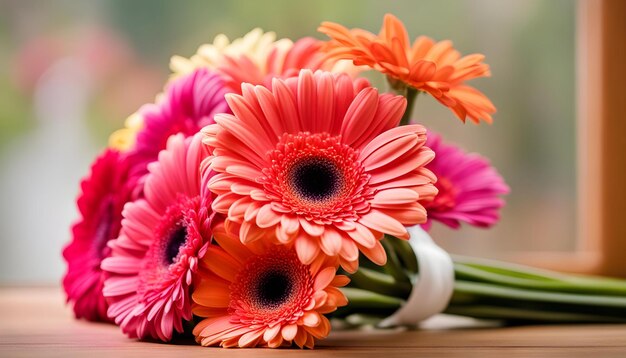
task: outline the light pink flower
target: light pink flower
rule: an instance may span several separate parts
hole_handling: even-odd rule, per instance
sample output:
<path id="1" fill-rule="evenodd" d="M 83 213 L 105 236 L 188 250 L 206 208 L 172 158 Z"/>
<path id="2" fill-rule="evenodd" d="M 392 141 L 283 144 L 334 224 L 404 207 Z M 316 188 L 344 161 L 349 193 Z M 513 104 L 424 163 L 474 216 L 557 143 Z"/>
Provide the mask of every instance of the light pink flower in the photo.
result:
<path id="1" fill-rule="evenodd" d="M 345 62 L 330 59 L 321 50 L 324 42 L 307 36 L 297 41 L 290 46 L 277 46 L 272 49 L 266 58 L 260 63 L 256 63 L 246 55 L 234 56 L 225 55 L 222 63 L 215 68 L 225 79 L 226 86 L 234 93 L 241 94 L 241 83 L 248 83 L 265 86 L 271 88 L 273 78 L 285 79 L 291 77 L 298 76 L 301 69 L 322 70 L 339 73 L 344 72 L 351 74 L 357 73 L 357 68 Z"/>

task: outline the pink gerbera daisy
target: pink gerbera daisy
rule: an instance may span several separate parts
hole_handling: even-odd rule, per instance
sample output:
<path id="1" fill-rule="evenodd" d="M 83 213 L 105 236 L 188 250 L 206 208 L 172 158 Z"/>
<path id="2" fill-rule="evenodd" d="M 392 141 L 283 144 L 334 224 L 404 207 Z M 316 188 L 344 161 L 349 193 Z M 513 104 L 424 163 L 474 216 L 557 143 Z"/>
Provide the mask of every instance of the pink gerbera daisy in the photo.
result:
<path id="1" fill-rule="evenodd" d="M 165 92 L 159 98 L 156 104 L 149 104 L 144 106 L 139 110 L 139 114 L 143 120 L 143 127 L 137 134 L 135 146 L 130 150 L 130 155 L 134 163 L 134 170 L 133 174 L 141 176 L 147 172 L 147 164 L 156 160 L 159 152 L 164 149 L 169 137 L 180 132 L 187 137 L 196 134 L 203 126 L 214 123 L 213 118 L 216 113 L 228 112 L 228 107 L 224 97 L 227 92 L 222 79 L 219 75 L 204 69 L 199 69 L 175 80 L 166 87 Z"/>
<path id="2" fill-rule="evenodd" d="M 214 230 L 214 238 L 220 246 L 211 245 L 201 263 L 199 284 L 193 294 L 194 305 L 192 313 L 205 319 L 197 324 L 193 332 L 198 343 L 204 346 L 243 347 L 265 346 L 273 348 L 295 344 L 300 347 L 313 348 L 314 340 L 325 338 L 330 330 L 330 324 L 325 315 L 348 303 L 346 298 L 338 288 L 350 282 L 346 276 L 336 275 L 337 261 L 322 255 L 309 265 L 302 264 L 294 251 L 285 246 L 259 241 L 244 246 L 240 243 L 238 237 L 229 235 L 220 224 Z"/>
<path id="3" fill-rule="evenodd" d="M 250 83 L 256 85 L 263 85 L 270 88 L 273 78 L 286 78 L 297 76 L 301 69 L 322 70 L 337 72 L 345 71 L 356 72 L 355 67 L 340 60 L 330 59 L 321 51 L 323 42 L 307 36 L 297 41 L 290 46 L 275 46 L 262 63 L 256 63 L 244 54 L 239 56 L 224 56 L 223 63 L 217 66 L 216 70 L 224 76 L 227 86 L 232 92 L 241 94 L 241 83 Z"/>
<path id="4" fill-rule="evenodd" d="M 429 229 L 434 219 L 453 228 L 459 228 L 462 221 L 478 227 L 490 227 L 499 220 L 499 209 L 506 203 L 498 196 L 509 193 L 509 188 L 496 170 L 489 163 L 486 159 L 476 154 L 468 154 L 456 146 L 443 143 L 440 136 L 429 131 L 426 145 L 436 153 L 435 159 L 426 166 L 439 178 L 436 185 L 439 191 L 435 199 L 425 204 L 428 214 L 428 221 L 423 225 L 425 229 Z"/>
<path id="5" fill-rule="evenodd" d="M 273 78 L 286 78 L 298 75 L 300 69 L 321 70 L 354 74 L 360 70 L 349 61 L 330 58 L 321 51 L 324 42 L 310 37 L 300 39 L 294 43 L 288 39 L 276 40 L 276 36 L 273 32 L 265 33 L 259 29 L 255 29 L 243 37 L 230 43 L 225 35 L 218 35 L 213 44 L 206 44 L 201 46 L 195 55 L 188 59 L 178 56 L 172 58 L 171 66 L 174 73 L 174 78 L 198 68 L 208 68 L 221 74 L 225 80 L 226 87 L 232 92 L 241 94 L 241 83 L 248 83 L 270 87 Z"/>
<path id="6" fill-rule="evenodd" d="M 386 260 L 385 252 L 379 241 L 385 233 L 405 239 L 409 236 L 404 226 L 426 222 L 426 213 L 419 201 L 431 198 L 436 194 L 434 175 L 424 167 L 433 157 L 433 152 L 425 147 L 426 130 L 418 125 L 397 127 L 407 105 L 404 97 L 385 94 L 379 95 L 375 88 L 355 89 L 350 76 L 303 70 L 298 77 L 283 81 L 275 78 L 272 91 L 264 87 L 246 84 L 242 86 L 243 95 L 228 95 L 227 99 L 234 115 L 216 115 L 216 123 L 203 129 L 213 156 L 209 166 L 218 173 L 208 184 L 217 197 L 213 204 L 214 211 L 227 215 L 226 225 L 240 224 L 239 235 L 244 244 L 263 238 L 286 244 L 295 244 L 296 253 L 305 265 L 311 263 L 319 253 L 340 257 L 342 266 L 351 272 L 357 269 L 359 249 L 375 263 L 384 264 Z"/>
<path id="7" fill-rule="evenodd" d="M 128 163 L 125 156 L 116 151 L 107 149 L 92 163 L 90 175 L 81 181 L 81 194 L 77 201 L 77 206 L 81 216 L 79 220 L 72 228 L 72 240 L 62 252 L 69 268 L 63 280 L 63 286 L 66 293 L 68 302 L 72 303 L 74 312 L 76 317 L 94 321 L 108 321 L 106 301 L 102 293 L 103 281 L 100 266 L 101 261 L 111 253 L 107 242 L 117 237 L 121 226 L 123 205 L 132 199 L 135 183 L 128 180 Z"/>
<path id="8" fill-rule="evenodd" d="M 102 267 L 105 272 L 104 293 L 110 304 L 108 313 L 129 337 L 152 338 L 169 342 L 174 332 L 183 332 L 183 322 L 191 320 L 190 290 L 197 267 L 199 258 L 203 256 L 211 237 L 211 225 L 210 195 L 202 183 L 201 173 L 201 163 L 208 154 L 199 134 L 194 137 L 185 139 L 181 133 L 168 140 L 167 149 L 159 154 L 158 162 L 150 164 L 144 190 L 145 197 L 124 207 L 122 226 L 119 238 L 111 242 L 112 255 L 103 261 Z"/>

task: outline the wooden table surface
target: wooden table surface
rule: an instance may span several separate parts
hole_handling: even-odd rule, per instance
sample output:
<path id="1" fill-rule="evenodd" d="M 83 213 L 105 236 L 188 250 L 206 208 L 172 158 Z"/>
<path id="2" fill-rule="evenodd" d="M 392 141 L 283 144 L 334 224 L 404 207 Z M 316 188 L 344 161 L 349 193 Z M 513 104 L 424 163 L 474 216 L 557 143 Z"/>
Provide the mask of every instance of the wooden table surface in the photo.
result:
<path id="1" fill-rule="evenodd" d="M 259 349 L 233 349 L 205 348 L 193 345 L 170 345 L 135 341 L 127 338 L 113 325 L 97 324 L 74 320 L 69 309 L 63 305 L 63 296 L 58 288 L 48 287 L 44 288 L 0 288 L 0 357 L 29 357 L 38 356 L 71 357 L 77 356 L 106 357 L 138 356 L 163 357 L 175 356 L 182 357 L 321 357 L 330 356 L 363 357 L 371 356 L 388 358 L 395 357 L 504 357 L 508 358 L 529 356 L 538 357 L 626 357 L 626 325 L 534 326 L 498 328 L 490 327 L 484 328 L 470 327 L 451 329 L 440 329 L 450 325 L 450 321 L 435 320 L 434 325 L 437 329 L 413 331 L 334 331 L 329 338 L 319 343 L 315 350 L 285 349 L 281 350 Z"/>

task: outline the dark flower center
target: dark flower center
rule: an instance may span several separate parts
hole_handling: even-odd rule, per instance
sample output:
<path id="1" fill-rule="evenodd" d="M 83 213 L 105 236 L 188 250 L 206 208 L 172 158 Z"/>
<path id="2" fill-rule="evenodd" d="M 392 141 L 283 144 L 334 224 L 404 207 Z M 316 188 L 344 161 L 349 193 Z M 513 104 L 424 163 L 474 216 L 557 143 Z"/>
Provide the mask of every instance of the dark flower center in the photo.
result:
<path id="1" fill-rule="evenodd" d="M 114 210 L 112 199 L 107 199 L 102 206 L 101 213 L 95 229 L 93 240 L 93 247 L 101 259 L 107 256 L 109 249 L 107 245 L 108 241 L 111 239 L 112 229 L 112 226 L 116 224 L 113 222 Z"/>
<path id="2" fill-rule="evenodd" d="M 269 308 L 274 308 L 279 306 L 288 299 L 289 299 L 293 291 L 293 284 L 288 275 L 284 272 L 276 270 L 272 270 L 267 272 L 260 277 L 255 288 L 257 301 L 258 301 L 259 305 Z"/>
<path id="3" fill-rule="evenodd" d="M 173 263 L 179 252 L 181 246 L 185 244 L 187 236 L 187 230 L 185 226 L 181 224 L 177 224 L 173 229 L 171 233 L 165 249 L 164 256 L 165 261 L 168 265 Z"/>
<path id="4" fill-rule="evenodd" d="M 299 195 L 308 200 L 315 201 L 322 201 L 331 197 L 338 192 L 341 186 L 341 176 L 337 167 L 335 164 L 323 158 L 313 157 L 301 161 L 295 164 L 291 171 L 290 180 L 293 187 Z"/>

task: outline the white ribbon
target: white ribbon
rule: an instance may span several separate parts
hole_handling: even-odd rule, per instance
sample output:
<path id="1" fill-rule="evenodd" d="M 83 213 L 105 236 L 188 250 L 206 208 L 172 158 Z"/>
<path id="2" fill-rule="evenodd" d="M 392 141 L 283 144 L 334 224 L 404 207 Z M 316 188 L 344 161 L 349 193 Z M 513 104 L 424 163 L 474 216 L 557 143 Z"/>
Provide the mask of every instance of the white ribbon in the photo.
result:
<path id="1" fill-rule="evenodd" d="M 443 311 L 448 305 L 452 295 L 454 286 L 454 269 L 453 262 L 449 254 L 435 243 L 422 227 L 417 225 L 407 228 L 410 235 L 409 242 L 416 256 L 418 262 L 419 272 L 413 283 L 412 291 L 404 305 L 393 314 L 382 321 L 378 326 L 383 327 L 388 327 L 401 325 L 416 326 L 422 321 Z"/>

